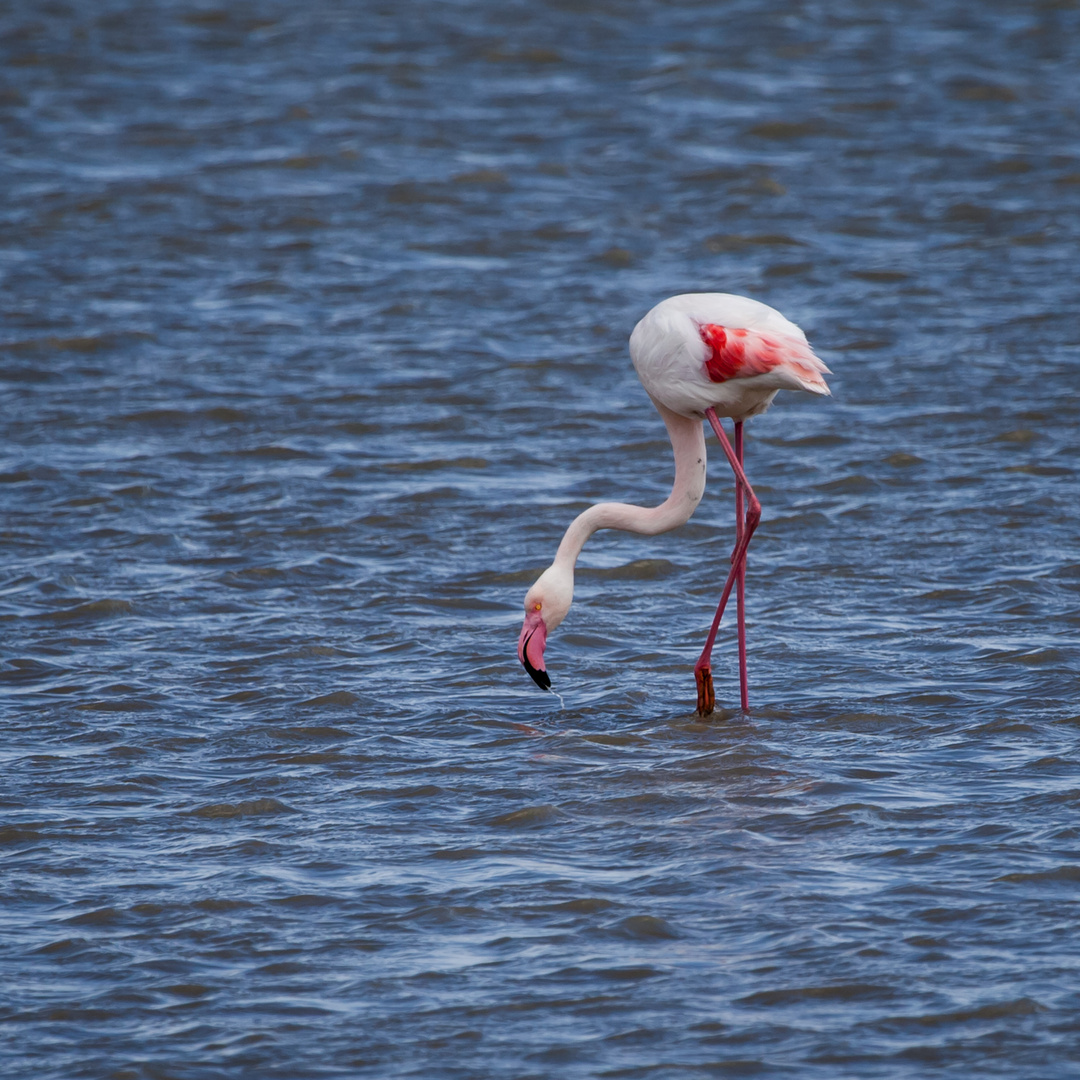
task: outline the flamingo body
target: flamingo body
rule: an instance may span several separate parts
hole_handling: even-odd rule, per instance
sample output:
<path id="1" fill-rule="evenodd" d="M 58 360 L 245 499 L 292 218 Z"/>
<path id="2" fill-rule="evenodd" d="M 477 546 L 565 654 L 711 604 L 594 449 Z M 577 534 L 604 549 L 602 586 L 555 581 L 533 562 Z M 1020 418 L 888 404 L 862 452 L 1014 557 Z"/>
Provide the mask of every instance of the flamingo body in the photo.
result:
<path id="1" fill-rule="evenodd" d="M 703 417 L 707 408 L 739 421 L 766 411 L 779 389 L 801 390 L 826 395 L 830 392 L 822 376 L 828 369 L 813 353 L 802 330 L 773 308 L 746 297 L 716 292 L 675 296 L 655 306 L 639 321 L 630 338 L 630 354 L 636 370 L 650 397 L 682 416 Z"/>
<path id="2" fill-rule="evenodd" d="M 637 324 L 628 343 L 635 369 L 666 425 L 674 453 L 676 472 L 671 494 L 660 506 L 649 508 L 620 503 L 599 503 L 579 514 L 566 531 L 553 561 L 525 596 L 525 619 L 518 641 L 518 657 L 529 674 L 542 689 L 551 688 L 543 657 L 547 636 L 566 618 L 572 602 L 575 563 L 587 539 L 600 528 L 616 528 L 650 536 L 678 527 L 690 518 L 704 494 L 706 453 L 702 421 L 706 418 L 720 441 L 736 479 L 736 544 L 727 578 L 706 644 L 695 668 L 699 713 L 706 716 L 715 707 L 709 657 L 729 594 L 737 586 L 740 682 L 743 708 L 748 708 L 743 590 L 747 547 L 759 520 L 761 507 L 742 468 L 742 422 L 765 411 L 781 388 L 823 395 L 831 393 L 823 377 L 829 369 L 814 355 L 802 330 L 773 308 L 752 299 L 729 294 L 703 293 L 674 296 L 656 305 Z M 735 421 L 735 448 L 730 444 L 718 419 L 723 415 Z"/>

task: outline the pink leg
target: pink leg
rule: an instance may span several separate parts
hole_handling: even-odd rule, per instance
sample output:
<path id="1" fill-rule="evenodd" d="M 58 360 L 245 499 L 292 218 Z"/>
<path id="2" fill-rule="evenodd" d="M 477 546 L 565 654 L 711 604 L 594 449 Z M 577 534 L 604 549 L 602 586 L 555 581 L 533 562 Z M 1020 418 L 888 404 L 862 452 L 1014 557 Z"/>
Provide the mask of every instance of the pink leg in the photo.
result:
<path id="1" fill-rule="evenodd" d="M 741 531 L 737 528 L 737 539 L 731 567 L 703 651 L 695 666 L 695 674 L 698 690 L 698 713 L 703 716 L 710 714 L 716 706 L 711 674 L 711 654 L 722 616 L 733 588 L 744 571 L 746 551 L 750 540 L 760 520 L 761 506 L 745 475 L 740 460 L 725 434 L 714 409 L 710 407 L 705 414 L 717 436 L 735 474 L 737 490 L 741 488 L 745 493 L 748 504 L 744 525 Z M 745 669 L 741 663 L 740 675 L 743 679 Z M 745 693 L 745 680 L 742 684 Z M 744 697 L 744 706 L 748 703 Z"/>
<path id="2" fill-rule="evenodd" d="M 740 563 L 736 586 L 738 651 L 741 705 L 744 712 L 749 710 L 745 610 L 745 580 L 748 552 Z M 745 530 L 744 501 L 744 490 L 742 484 L 736 479 L 736 549 Z M 737 421 L 734 425 L 734 451 L 739 464 L 743 465 L 743 421 Z M 731 560 L 734 562 L 734 551 Z"/>

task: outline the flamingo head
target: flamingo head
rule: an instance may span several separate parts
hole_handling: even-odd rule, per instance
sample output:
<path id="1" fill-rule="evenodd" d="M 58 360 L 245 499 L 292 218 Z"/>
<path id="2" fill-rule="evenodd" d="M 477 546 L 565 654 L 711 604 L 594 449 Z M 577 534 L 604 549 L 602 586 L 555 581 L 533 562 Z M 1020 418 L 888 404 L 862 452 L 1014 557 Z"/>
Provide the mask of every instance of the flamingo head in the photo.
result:
<path id="1" fill-rule="evenodd" d="M 553 565 L 547 569 L 530 589 L 524 600 L 525 617 L 518 643 L 518 658 L 537 685 L 546 690 L 551 688 L 551 680 L 545 668 L 544 651 L 548 633 L 555 629 L 565 618 L 571 605 L 573 593 L 573 573 L 567 573 Z"/>

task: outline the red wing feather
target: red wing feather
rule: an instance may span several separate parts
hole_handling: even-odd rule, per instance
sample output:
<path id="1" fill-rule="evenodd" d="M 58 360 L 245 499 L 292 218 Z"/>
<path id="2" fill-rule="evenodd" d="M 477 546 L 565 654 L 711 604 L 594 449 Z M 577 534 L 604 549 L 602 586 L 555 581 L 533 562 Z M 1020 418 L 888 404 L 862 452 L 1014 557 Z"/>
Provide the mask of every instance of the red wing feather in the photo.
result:
<path id="1" fill-rule="evenodd" d="M 814 355 L 806 343 L 785 335 L 758 332 L 741 328 L 730 328 L 715 324 L 702 324 L 700 328 L 701 337 L 710 351 L 705 360 L 705 369 L 710 381 L 720 383 L 735 378 L 747 378 L 765 373 L 783 365 L 789 366 L 800 378 L 815 384 L 824 384 L 819 372 L 826 369 Z"/>

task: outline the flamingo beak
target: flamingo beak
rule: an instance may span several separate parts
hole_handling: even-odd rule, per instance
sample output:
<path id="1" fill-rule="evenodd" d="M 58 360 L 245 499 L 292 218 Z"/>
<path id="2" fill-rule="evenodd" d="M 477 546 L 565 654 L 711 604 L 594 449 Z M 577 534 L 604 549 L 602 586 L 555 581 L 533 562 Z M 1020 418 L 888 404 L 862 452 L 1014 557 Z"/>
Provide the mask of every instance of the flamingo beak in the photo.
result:
<path id="1" fill-rule="evenodd" d="M 550 690 L 551 680 L 545 669 L 543 654 L 546 642 L 547 628 L 539 612 L 534 611 L 527 614 L 519 637 L 518 648 L 518 657 L 530 676 L 541 689 Z"/>

